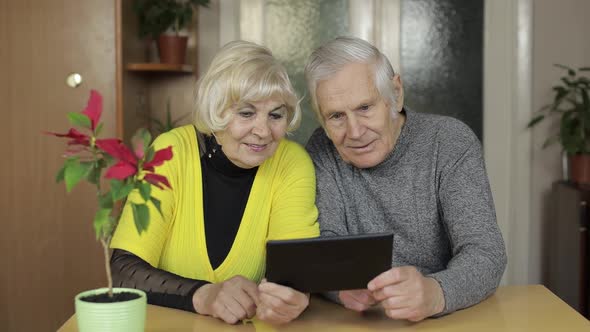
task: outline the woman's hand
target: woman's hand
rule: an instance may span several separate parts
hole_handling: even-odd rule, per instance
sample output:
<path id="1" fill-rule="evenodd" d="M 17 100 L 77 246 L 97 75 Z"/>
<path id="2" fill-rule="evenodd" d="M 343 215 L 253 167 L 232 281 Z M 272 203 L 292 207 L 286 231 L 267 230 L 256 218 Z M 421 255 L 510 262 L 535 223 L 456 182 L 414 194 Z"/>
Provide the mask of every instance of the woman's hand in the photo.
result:
<path id="1" fill-rule="evenodd" d="M 261 320 L 275 325 L 279 325 L 287 323 L 298 317 L 307 307 L 309 303 L 309 295 L 297 291 L 291 288 L 273 283 L 263 280 L 258 287 L 259 295 L 259 300 L 256 312 L 256 316 Z"/>
<path id="2" fill-rule="evenodd" d="M 197 313 L 205 315 L 209 315 L 231 324 L 235 324 L 239 321 L 247 318 L 251 318 L 255 315 L 258 301 L 258 289 L 256 283 L 241 276 L 235 276 L 223 282 L 204 285 L 197 290 L 193 296 L 193 305 Z"/>

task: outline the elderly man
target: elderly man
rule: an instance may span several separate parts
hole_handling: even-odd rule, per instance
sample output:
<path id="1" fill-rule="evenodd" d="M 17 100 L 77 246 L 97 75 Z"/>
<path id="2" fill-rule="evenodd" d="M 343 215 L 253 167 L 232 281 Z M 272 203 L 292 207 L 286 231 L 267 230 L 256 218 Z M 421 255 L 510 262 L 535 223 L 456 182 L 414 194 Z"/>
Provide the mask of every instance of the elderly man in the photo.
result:
<path id="1" fill-rule="evenodd" d="M 389 231 L 394 233 L 392 268 L 371 280 L 366 289 L 341 291 L 333 294 L 332 298 L 350 309 L 361 311 L 380 303 L 390 318 L 418 321 L 431 316 L 446 314 L 478 303 L 493 293 L 498 286 L 506 264 L 504 243 L 496 221 L 495 211 L 479 140 L 465 124 L 453 118 L 414 112 L 403 107 L 404 93 L 400 76 L 394 72 L 388 60 L 377 48 L 360 39 L 341 37 L 327 43 L 312 53 L 305 71 L 313 107 L 322 126 L 310 138 L 306 147 L 314 162 L 317 179 L 317 203 L 322 236 L 375 233 Z"/>

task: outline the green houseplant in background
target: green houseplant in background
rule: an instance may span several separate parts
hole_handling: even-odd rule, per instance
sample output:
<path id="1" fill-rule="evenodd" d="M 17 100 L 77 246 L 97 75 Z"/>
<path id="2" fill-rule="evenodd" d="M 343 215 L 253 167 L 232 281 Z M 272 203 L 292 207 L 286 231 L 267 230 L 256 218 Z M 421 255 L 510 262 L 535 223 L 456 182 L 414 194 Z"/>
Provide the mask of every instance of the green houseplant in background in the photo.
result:
<path id="1" fill-rule="evenodd" d="M 559 132 L 549 138 L 543 143 L 543 148 L 559 141 L 568 158 L 569 172 L 571 180 L 576 183 L 590 185 L 590 98 L 588 92 L 590 88 L 590 79 L 579 72 L 590 71 L 590 67 L 583 67 L 576 70 L 567 66 L 556 64 L 555 66 L 565 71 L 565 75 L 560 78 L 559 84 L 553 86 L 554 96 L 552 102 L 540 109 L 528 124 L 530 129 L 548 117 L 560 116 Z"/>
<path id="2" fill-rule="evenodd" d="M 186 113 L 172 120 L 171 107 L 171 101 L 168 97 L 166 107 L 166 118 L 162 121 L 154 117 L 149 117 L 148 119 L 150 123 L 150 128 L 155 135 L 158 135 L 169 131 L 179 126 L 181 121 L 187 117 L 191 113 Z"/>
<path id="3" fill-rule="evenodd" d="M 192 20 L 193 14 L 198 6 L 208 7 L 210 0 L 135 0 L 134 5 L 134 10 L 137 15 L 139 23 L 139 35 L 143 38 L 148 36 L 157 42 L 160 59 L 161 63 L 181 64 L 185 64 L 186 52 L 188 37 L 180 35 L 181 30 L 188 26 Z"/>
<path id="4" fill-rule="evenodd" d="M 162 188 L 171 186 L 166 178 L 155 173 L 155 168 L 172 158 L 172 147 L 156 151 L 150 146 L 151 136 L 147 130 L 143 129 L 138 130 L 133 137 L 131 150 L 117 138 L 98 139 L 102 128 L 100 117 L 102 113 L 102 96 L 93 89 L 86 108 L 81 112 L 68 113 L 68 119 L 73 126 L 66 134 L 52 133 L 48 134 L 69 139 L 65 155 L 66 159 L 56 178 L 58 182 L 64 182 L 69 193 L 82 179 L 95 186 L 98 206 L 93 222 L 96 237 L 103 247 L 108 288 L 85 291 L 77 295 L 75 299 L 76 314 L 79 331 L 143 331 L 146 311 L 146 294 L 139 290 L 123 288 L 113 288 L 109 259 L 109 244 L 117 225 L 124 201 L 133 190 L 138 191 L 143 201 L 131 203 L 135 225 L 139 235 L 149 227 L 149 210 L 147 204 L 152 204 L 160 211 L 160 202 L 150 194 L 152 185 Z M 108 188 L 102 186 L 106 180 L 110 181 Z"/>

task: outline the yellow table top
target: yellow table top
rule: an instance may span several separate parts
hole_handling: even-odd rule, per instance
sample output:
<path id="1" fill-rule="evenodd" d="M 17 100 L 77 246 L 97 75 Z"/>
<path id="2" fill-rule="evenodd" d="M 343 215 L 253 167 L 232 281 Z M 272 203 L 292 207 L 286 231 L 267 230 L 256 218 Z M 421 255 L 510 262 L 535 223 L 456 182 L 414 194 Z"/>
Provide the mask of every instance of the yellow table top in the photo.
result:
<path id="1" fill-rule="evenodd" d="M 428 319 L 418 323 L 390 320 L 378 309 L 360 314 L 346 309 L 317 297 L 312 297 L 310 307 L 296 320 L 287 325 L 277 328 L 258 322 L 234 325 L 230 325 L 213 318 L 173 309 L 150 305 L 147 309 L 146 331 L 306 331 L 358 331 L 387 330 L 399 332 L 414 331 L 451 331 L 455 332 L 470 331 L 564 331 L 572 332 L 581 331 L 590 331 L 590 322 L 543 286 L 536 285 L 500 287 L 494 295 L 477 305 L 437 319 Z M 61 332 L 77 331 L 75 314 L 60 328 Z"/>

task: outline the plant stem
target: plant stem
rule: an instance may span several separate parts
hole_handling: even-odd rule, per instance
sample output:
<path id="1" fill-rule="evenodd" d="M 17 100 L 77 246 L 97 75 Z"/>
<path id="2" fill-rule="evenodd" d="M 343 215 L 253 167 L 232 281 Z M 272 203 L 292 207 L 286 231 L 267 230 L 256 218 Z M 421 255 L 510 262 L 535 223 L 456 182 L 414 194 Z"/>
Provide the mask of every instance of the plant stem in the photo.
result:
<path id="1" fill-rule="evenodd" d="M 108 284 L 108 295 L 111 299 L 113 296 L 113 284 L 110 265 L 109 254 L 109 245 L 110 239 L 106 239 L 102 238 L 100 240 L 103 247 L 103 251 L 105 260 L 105 265 Z"/>

